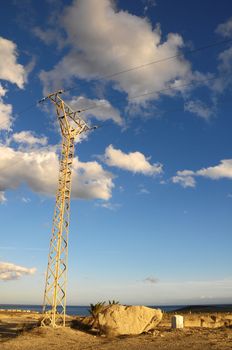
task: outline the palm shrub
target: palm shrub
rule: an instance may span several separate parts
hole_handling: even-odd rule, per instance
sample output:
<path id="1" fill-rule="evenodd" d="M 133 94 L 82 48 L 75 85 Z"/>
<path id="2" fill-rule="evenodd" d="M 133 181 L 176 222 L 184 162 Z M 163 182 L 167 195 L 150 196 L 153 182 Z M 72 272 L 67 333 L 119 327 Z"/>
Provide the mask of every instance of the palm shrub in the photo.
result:
<path id="1" fill-rule="evenodd" d="M 113 301 L 109 300 L 109 305 L 115 305 L 119 304 L 119 301 L 111 300 Z"/>
<path id="2" fill-rule="evenodd" d="M 114 305 L 119 304 L 119 302 L 114 300 L 110 301 L 109 299 L 108 304 L 107 306 L 106 303 L 107 302 L 99 302 L 95 304 L 90 303 L 90 307 L 88 310 L 92 317 L 93 318 L 92 325 L 93 328 L 97 328 L 100 333 L 100 330 L 98 316 L 100 312 L 101 312 L 108 307 L 112 306 L 110 305 Z"/>
<path id="3" fill-rule="evenodd" d="M 94 319 L 96 319 L 99 313 L 104 309 L 106 305 L 105 306 L 105 302 L 99 302 L 95 304 L 90 304 L 90 309 L 88 310 L 90 314 L 91 314 Z"/>
<path id="4" fill-rule="evenodd" d="M 102 311 L 108 306 L 119 304 L 119 301 L 111 300 L 113 301 L 109 300 L 108 303 L 108 305 L 107 306 L 105 301 L 96 303 L 97 304 L 92 304 L 91 302 L 90 307 L 88 310 L 90 314 L 91 314 L 94 319 L 96 319 L 99 313 Z"/>

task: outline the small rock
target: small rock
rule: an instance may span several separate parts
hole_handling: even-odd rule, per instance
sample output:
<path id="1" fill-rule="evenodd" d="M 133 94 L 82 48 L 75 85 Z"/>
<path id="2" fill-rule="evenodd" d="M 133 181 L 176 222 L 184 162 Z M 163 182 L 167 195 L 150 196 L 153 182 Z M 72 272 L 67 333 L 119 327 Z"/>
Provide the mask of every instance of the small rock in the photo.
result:
<path id="1" fill-rule="evenodd" d="M 154 330 L 152 333 L 153 336 L 157 336 L 161 333 L 157 330 Z"/>

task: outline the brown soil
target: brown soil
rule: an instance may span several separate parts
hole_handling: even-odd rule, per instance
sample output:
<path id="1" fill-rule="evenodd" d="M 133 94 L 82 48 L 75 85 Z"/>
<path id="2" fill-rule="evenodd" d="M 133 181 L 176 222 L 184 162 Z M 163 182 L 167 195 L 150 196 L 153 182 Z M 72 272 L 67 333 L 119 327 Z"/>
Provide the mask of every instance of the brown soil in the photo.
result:
<path id="1" fill-rule="evenodd" d="M 185 350 L 189 349 L 194 350 L 221 350 L 232 349 L 232 328 L 226 327 L 212 329 L 208 328 L 185 328 L 182 330 L 172 330 L 163 324 L 152 334 L 144 334 L 137 336 L 126 336 L 114 338 L 108 338 L 92 332 L 92 334 L 78 329 L 71 329 L 70 327 L 55 329 L 47 328 L 43 328 L 36 326 L 39 316 L 37 315 L 16 315 L 12 314 L 0 314 L 0 349 L 3 350 L 59 350 L 63 349 L 76 350 L 152 350 L 156 349 L 161 350 Z"/>

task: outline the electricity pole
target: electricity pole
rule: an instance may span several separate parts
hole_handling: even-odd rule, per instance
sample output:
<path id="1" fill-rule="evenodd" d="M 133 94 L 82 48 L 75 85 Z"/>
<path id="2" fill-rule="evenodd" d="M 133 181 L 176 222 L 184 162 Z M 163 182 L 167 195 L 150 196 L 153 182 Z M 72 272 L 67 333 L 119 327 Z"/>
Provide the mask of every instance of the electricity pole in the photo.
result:
<path id="1" fill-rule="evenodd" d="M 62 136 L 62 146 L 59 167 L 58 187 L 57 189 L 52 231 L 48 259 L 44 297 L 43 306 L 43 310 L 44 316 L 41 325 L 46 326 L 48 325 L 53 327 L 65 326 L 66 306 L 67 269 L 68 251 L 68 241 L 71 191 L 71 182 L 72 166 L 74 155 L 74 144 L 77 136 L 91 129 L 80 117 L 79 112 L 75 112 L 61 99 L 60 94 L 64 91 L 60 90 L 42 99 L 40 103 L 49 98 L 55 106 Z"/>

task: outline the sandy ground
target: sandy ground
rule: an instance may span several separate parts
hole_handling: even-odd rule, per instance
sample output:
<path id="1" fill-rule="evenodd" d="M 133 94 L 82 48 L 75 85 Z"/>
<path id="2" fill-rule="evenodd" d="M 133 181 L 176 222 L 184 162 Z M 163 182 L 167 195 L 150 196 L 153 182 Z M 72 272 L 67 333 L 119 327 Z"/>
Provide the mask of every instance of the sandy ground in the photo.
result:
<path id="1" fill-rule="evenodd" d="M 114 338 L 109 338 L 84 332 L 77 329 L 72 329 L 69 327 L 56 329 L 36 327 L 30 330 L 17 332 L 18 328 L 24 329 L 31 325 L 35 325 L 36 317 L 25 315 L 18 316 L 12 315 L 0 315 L 0 350 L 41 350 L 52 349 L 89 350 L 152 350 L 157 349 L 162 350 L 166 349 L 179 350 L 191 349 L 192 350 L 211 350 L 217 349 L 219 350 L 232 349 L 232 328 L 228 327 L 224 327 L 215 329 L 197 328 L 186 328 L 182 330 L 171 330 L 170 327 L 161 326 L 152 334 L 144 334 L 137 336 L 126 336 Z"/>

